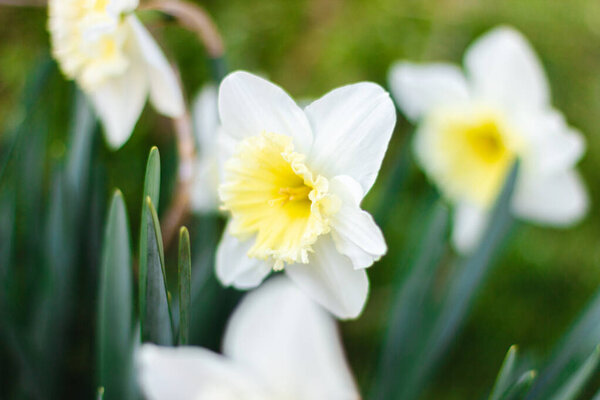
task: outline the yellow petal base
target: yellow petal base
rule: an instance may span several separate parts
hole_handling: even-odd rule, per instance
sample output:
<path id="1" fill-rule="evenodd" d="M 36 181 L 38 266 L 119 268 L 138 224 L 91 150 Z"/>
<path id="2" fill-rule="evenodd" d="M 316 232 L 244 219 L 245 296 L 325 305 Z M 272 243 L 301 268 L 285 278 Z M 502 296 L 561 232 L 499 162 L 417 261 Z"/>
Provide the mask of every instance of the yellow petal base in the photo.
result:
<path id="1" fill-rule="evenodd" d="M 510 168 L 522 148 L 520 137 L 500 114 L 484 108 L 475 107 L 467 110 L 441 110 L 429 117 L 417 137 L 417 153 L 426 171 L 438 185 L 446 196 L 454 200 L 465 200 L 484 208 L 490 207 L 494 202 L 506 178 Z"/>
<path id="2" fill-rule="evenodd" d="M 308 263 L 309 254 L 318 237 L 330 231 L 329 219 L 340 207 L 338 198 L 329 193 L 328 179 L 320 175 L 315 176 L 304 163 L 305 156 L 295 152 L 291 137 L 279 134 L 265 132 L 257 136 L 251 137 L 239 143 L 235 155 L 225 164 L 225 180 L 218 190 L 224 209 L 231 213 L 231 233 L 242 240 L 250 239 L 255 235 L 255 243 L 248 252 L 249 257 L 272 261 L 274 269 L 282 269 L 286 263 Z"/>

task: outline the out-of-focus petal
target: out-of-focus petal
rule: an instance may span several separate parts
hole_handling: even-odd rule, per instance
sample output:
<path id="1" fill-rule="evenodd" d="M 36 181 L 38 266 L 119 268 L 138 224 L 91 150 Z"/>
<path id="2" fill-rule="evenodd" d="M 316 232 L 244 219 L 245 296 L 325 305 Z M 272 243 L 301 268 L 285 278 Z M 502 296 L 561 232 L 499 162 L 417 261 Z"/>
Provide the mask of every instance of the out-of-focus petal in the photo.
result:
<path id="1" fill-rule="evenodd" d="M 144 344 L 138 351 L 136 359 L 138 371 L 138 378 L 142 391 L 148 400 L 223 400 L 227 399 L 254 400 L 263 400 L 267 398 L 264 390 L 256 381 L 254 376 L 247 373 L 229 360 L 208 350 L 191 347 L 180 347 L 176 348 L 156 346 L 152 344 Z"/>
<path id="2" fill-rule="evenodd" d="M 245 297 L 229 321 L 224 340 L 224 354 L 261 377 L 263 381 L 268 382 L 276 398 L 350 400 L 360 398 L 345 359 L 334 320 L 320 307 L 312 301 L 285 277 L 281 276 L 272 279 Z"/>
<path id="3" fill-rule="evenodd" d="M 233 286 L 239 289 L 248 289 L 258 286 L 271 271 L 271 266 L 262 260 L 248 257 L 247 253 L 253 244 L 253 240 L 247 240 L 243 242 L 231 235 L 226 228 L 222 238 L 217 249 L 216 262 L 216 274 L 221 283 L 226 286 Z"/>
<path id="4" fill-rule="evenodd" d="M 307 162 L 312 168 L 329 177 L 340 175 L 349 175 L 361 184 L 365 194 L 369 191 L 377 176 L 396 122 L 396 114 L 394 106 L 387 92 L 374 83 L 362 82 L 333 90 L 307 107 L 305 111 L 311 123 L 315 137 Z"/>
<path id="5" fill-rule="evenodd" d="M 177 78 L 167 59 L 150 34 L 134 15 L 131 15 L 126 18 L 129 25 L 139 54 L 137 56 L 142 58 L 145 62 L 147 78 L 149 83 L 150 91 L 150 101 L 159 112 L 170 117 L 177 117 L 182 115 L 185 110 L 182 92 Z"/>
<path id="6" fill-rule="evenodd" d="M 213 84 L 207 84 L 201 89 L 193 103 L 192 108 L 192 115 L 196 137 L 199 147 L 199 153 L 203 156 L 215 155 L 215 149 L 219 124 L 218 109 L 218 88 Z"/>
<path id="7" fill-rule="evenodd" d="M 139 0 L 110 0 L 108 4 L 107 8 L 110 13 L 114 15 L 119 15 L 123 13 L 130 12 L 134 11 L 139 5 Z"/>
<path id="8" fill-rule="evenodd" d="M 420 64 L 408 62 L 398 62 L 390 69 L 389 78 L 391 91 L 402 112 L 413 122 L 417 121 L 434 108 L 439 106 L 460 104 L 469 101 L 469 89 L 463 73 L 456 65 L 442 63 Z"/>
<path id="9" fill-rule="evenodd" d="M 132 62 L 125 74 L 108 80 L 88 95 L 104 127 L 108 144 L 115 149 L 120 148 L 130 137 L 147 99 L 148 84 L 144 69 L 139 63 Z"/>
<path id="10" fill-rule="evenodd" d="M 330 234 L 320 238 L 313 247 L 314 253 L 310 255 L 310 264 L 296 264 L 287 266 L 286 271 L 289 277 L 308 295 L 339 318 L 344 319 L 358 318 L 367 300 L 369 285 L 368 279 L 364 269 L 355 270 L 350 259 L 346 256 L 338 252 Z"/>
<path id="11" fill-rule="evenodd" d="M 464 254 L 468 254 L 477 246 L 486 227 L 488 219 L 488 212 L 478 207 L 465 203 L 457 205 L 454 214 L 454 222 L 452 234 L 452 242 L 457 251 Z"/>
<path id="12" fill-rule="evenodd" d="M 191 192 L 191 206 L 194 211 L 205 213 L 210 213 L 218 211 L 219 200 L 218 195 L 219 173 L 216 154 L 210 154 L 201 159 L 197 160 L 195 170 L 194 179 Z M 213 148 L 213 153 L 217 150 Z"/>
<path id="13" fill-rule="evenodd" d="M 258 135 L 264 132 L 286 135 L 292 137 L 297 151 L 305 154 L 312 144 L 312 134 L 309 122 L 303 112 L 286 92 L 278 86 L 249 73 L 241 71 L 229 74 L 222 82 L 219 91 L 219 113 L 221 122 L 227 133 L 238 140 Z"/>
<path id="14" fill-rule="evenodd" d="M 529 175 L 523 174 L 519 179 L 513 199 L 513 207 L 516 214 L 525 219 L 544 225 L 569 226 L 579 221 L 587 213 L 589 202 L 585 187 L 576 170 L 571 169 L 548 175 Z"/>
<path id="15" fill-rule="evenodd" d="M 516 113 L 526 113 L 533 109 L 543 108 L 549 105 L 549 86 L 542 67 L 534 51 L 526 39 L 517 31 L 508 27 L 501 27 L 495 29 L 478 39 L 470 46 L 465 55 L 465 67 L 474 93 L 477 97 L 496 102 L 506 108 Z"/>
<path id="16" fill-rule="evenodd" d="M 525 118 L 519 122 L 519 127 L 526 136 L 528 145 L 524 151 L 522 159 L 523 165 L 530 173 L 550 175 L 556 172 L 572 168 L 582 156 L 585 150 L 585 140 L 581 133 L 568 126 L 562 114 L 555 110 L 546 110 L 536 115 Z"/>
<path id="17" fill-rule="evenodd" d="M 341 199 L 341 209 L 330 219 L 333 229 L 332 234 L 338 251 L 350 258 L 355 269 L 368 267 L 381 258 L 388 250 L 382 233 L 370 214 L 360 208 L 360 200 L 363 196 L 357 194 L 360 187 L 356 181 L 348 176 L 337 176 L 330 181 L 330 190 Z"/>

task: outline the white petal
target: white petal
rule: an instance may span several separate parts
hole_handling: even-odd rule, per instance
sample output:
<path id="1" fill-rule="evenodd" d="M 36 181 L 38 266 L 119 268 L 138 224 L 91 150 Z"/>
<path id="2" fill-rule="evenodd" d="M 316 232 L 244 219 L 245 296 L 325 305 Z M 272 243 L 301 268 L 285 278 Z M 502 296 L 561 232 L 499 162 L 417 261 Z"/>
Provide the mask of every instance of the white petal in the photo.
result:
<path id="1" fill-rule="evenodd" d="M 115 15 L 120 15 L 118 14 L 134 11 L 138 6 L 140 0 L 110 0 L 107 8 L 109 12 Z"/>
<path id="2" fill-rule="evenodd" d="M 516 213 L 523 218 L 545 225 L 568 226 L 578 222 L 586 213 L 588 209 L 588 196 L 581 178 L 575 170 L 571 169 L 544 176 L 527 175 L 523 174 L 519 179 L 513 201 L 513 206 Z"/>
<path id="3" fill-rule="evenodd" d="M 292 398 L 300 400 L 328 399 L 335 400 L 360 399 L 344 356 L 335 322 L 322 308 L 312 301 L 283 275 L 270 280 L 244 298 L 229 321 L 224 340 L 224 354 L 271 384 L 270 388 L 277 394 L 274 398 Z"/>
<path id="4" fill-rule="evenodd" d="M 435 107 L 455 104 L 469 101 L 469 89 L 463 73 L 456 65 L 441 63 L 420 64 L 407 62 L 399 62 L 392 67 L 389 74 L 390 89 L 393 96 L 403 113 L 413 122 L 418 120 Z"/>
<path id="5" fill-rule="evenodd" d="M 573 167 L 582 156 L 585 150 L 585 141 L 581 133 L 568 126 L 562 114 L 555 110 L 550 109 L 524 119 L 519 123 L 519 127 L 527 137 L 528 147 L 523 156 L 523 167 L 532 173 L 547 175 Z"/>
<path id="6" fill-rule="evenodd" d="M 361 187 L 349 176 L 337 176 L 330 181 L 330 190 L 340 198 L 342 203 L 340 210 L 334 215 L 331 222 L 333 229 L 332 234 L 338 251 L 350 258 L 355 269 L 368 267 L 381 258 L 388 250 L 382 233 L 370 214 L 360 208 L 360 200 L 361 196 L 357 196 L 356 186 Z"/>
<path id="7" fill-rule="evenodd" d="M 474 42 L 467 51 L 465 55 L 465 68 L 473 86 L 474 93 L 485 99 L 497 102 L 515 112 L 526 112 L 532 109 L 543 107 L 549 104 L 549 87 L 542 67 L 536 55 L 527 40 L 516 30 L 506 27 L 501 27 L 493 30 Z"/>
<path id="8" fill-rule="evenodd" d="M 218 195 L 219 173 L 216 154 L 202 156 L 196 163 L 194 179 L 192 187 L 191 200 L 191 206 L 194 211 L 204 213 L 209 213 L 218 211 L 219 200 Z"/>
<path id="9" fill-rule="evenodd" d="M 148 400 L 224 400 L 228 399 L 265 400 L 265 392 L 255 381 L 255 377 L 241 369 L 232 362 L 217 354 L 201 348 L 187 347 L 161 347 L 150 344 L 144 344 L 139 349 L 136 356 L 136 362 L 138 370 L 138 378 L 142 391 Z"/>
<path id="10" fill-rule="evenodd" d="M 457 251 L 463 254 L 467 254 L 473 251 L 479 242 L 485 230 L 489 216 L 487 212 L 478 207 L 465 203 L 457 205 L 454 214 L 454 224 L 452 234 L 452 242 Z"/>
<path id="11" fill-rule="evenodd" d="M 217 250 L 216 261 L 216 274 L 221 283 L 226 286 L 232 286 L 239 289 L 248 289 L 258 286 L 270 272 L 271 266 L 264 261 L 248 257 L 247 253 L 253 244 L 252 240 L 241 241 L 228 233 L 228 229 L 226 228 Z"/>
<path id="12" fill-rule="evenodd" d="M 131 28 L 139 55 L 145 62 L 147 75 L 149 80 L 150 90 L 150 100 L 156 109 L 161 113 L 170 117 L 177 117 L 182 115 L 185 109 L 182 92 L 174 72 L 165 56 L 150 34 L 134 15 L 131 15 L 126 18 Z"/>
<path id="13" fill-rule="evenodd" d="M 362 82 L 333 90 L 307 107 L 305 111 L 311 123 L 315 137 L 308 161 L 311 168 L 326 176 L 349 175 L 361 184 L 365 194 L 369 191 L 377 176 L 396 122 L 396 111 L 388 93 L 375 83 Z"/>
<path id="14" fill-rule="evenodd" d="M 143 67 L 138 63 L 132 62 L 127 70 L 123 75 L 110 79 L 88 95 L 104 127 L 108 144 L 115 149 L 120 148 L 130 137 L 146 101 L 148 90 L 148 84 Z"/>
<path id="15" fill-rule="evenodd" d="M 331 236 L 331 234 L 320 238 L 313 247 L 314 253 L 310 255 L 310 264 L 296 264 L 287 266 L 286 271 L 289 277 L 306 293 L 312 298 L 339 318 L 344 319 L 358 318 L 367 300 L 369 285 L 368 279 L 364 269 L 355 270 L 350 259 L 346 256 L 339 253 Z"/>
<path id="16" fill-rule="evenodd" d="M 258 135 L 264 131 L 291 136 L 294 140 L 296 151 L 306 153 L 312 142 L 312 135 L 310 126 L 303 112 L 286 92 L 278 86 L 249 73 L 242 71 L 238 71 L 228 75 L 222 82 L 219 91 L 219 113 L 222 124 L 228 134 L 235 138 L 240 139 Z"/>
<path id="17" fill-rule="evenodd" d="M 199 152 L 203 155 L 215 154 L 216 141 L 219 126 L 218 111 L 218 88 L 213 84 L 207 84 L 201 89 L 193 103 L 192 110 L 192 115 L 196 137 L 199 145 Z"/>

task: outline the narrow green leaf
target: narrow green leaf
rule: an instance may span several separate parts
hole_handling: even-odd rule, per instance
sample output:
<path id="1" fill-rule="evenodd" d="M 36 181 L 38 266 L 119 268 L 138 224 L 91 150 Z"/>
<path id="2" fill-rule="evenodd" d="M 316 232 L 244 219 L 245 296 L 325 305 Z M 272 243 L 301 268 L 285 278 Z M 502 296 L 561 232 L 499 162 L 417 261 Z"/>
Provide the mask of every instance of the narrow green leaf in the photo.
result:
<path id="1" fill-rule="evenodd" d="M 600 340 L 600 299 L 600 287 L 591 301 L 572 326 L 569 331 L 559 342 L 556 347 L 552 356 L 548 362 L 540 377 L 536 382 L 531 391 L 528 393 L 527 400 L 546 400 L 562 386 L 569 378 L 573 370 L 573 365 L 580 365 L 596 347 Z"/>
<path id="2" fill-rule="evenodd" d="M 501 399 L 503 394 L 507 392 L 511 385 L 513 377 L 515 373 L 515 369 L 517 353 L 517 346 L 513 344 L 509 349 L 499 372 L 495 383 L 491 393 L 488 400 L 497 400 Z"/>
<path id="3" fill-rule="evenodd" d="M 143 232 L 146 232 L 147 238 L 147 264 L 146 297 L 145 324 L 142 331 L 142 342 L 151 342 L 161 345 L 173 345 L 175 336 L 173 322 L 171 314 L 169 295 L 166 280 L 163 245 L 161 232 L 157 214 L 149 195 L 146 199 L 146 223 Z"/>
<path id="4" fill-rule="evenodd" d="M 449 278 L 447 285 L 441 296 L 437 293 L 429 292 L 429 298 L 436 300 L 438 310 L 430 310 L 426 313 L 431 317 L 425 327 L 418 332 L 418 342 L 411 345 L 413 362 L 408 364 L 400 378 L 395 377 L 395 385 L 399 391 L 396 397 L 379 397 L 379 399 L 398 398 L 405 400 L 416 399 L 427 381 L 431 377 L 452 340 L 462 325 L 476 292 L 481 285 L 490 268 L 492 258 L 502 242 L 513 221 L 510 210 L 512 194 L 515 186 L 518 168 L 517 162 L 512 169 L 493 209 L 485 232 L 475 252 L 458 266 Z"/>
<path id="5" fill-rule="evenodd" d="M 189 342 L 189 317 L 191 305 L 191 295 L 190 291 L 191 285 L 191 256 L 189 232 L 185 227 L 180 228 L 179 245 L 178 274 L 179 300 L 179 345 L 187 345 Z"/>
<path id="6" fill-rule="evenodd" d="M 89 170 L 94 131 L 97 125 L 95 115 L 85 95 L 80 90 L 76 90 L 74 104 L 74 117 L 71 123 L 69 142 L 67 146 L 68 151 L 66 159 L 66 184 L 75 200 L 80 200 L 87 188 L 87 183 L 89 179 Z"/>
<path id="7" fill-rule="evenodd" d="M 411 152 L 412 148 L 409 143 L 404 143 L 399 154 L 396 158 L 392 171 L 387 178 L 386 181 L 384 192 L 374 213 L 374 217 L 380 227 L 384 229 L 390 219 L 388 217 L 390 209 L 389 199 L 393 199 L 398 198 L 398 194 L 406 182 L 410 169 L 412 160 L 412 156 Z"/>
<path id="8" fill-rule="evenodd" d="M 139 308 L 140 328 L 142 333 L 144 331 L 146 312 L 146 294 L 148 267 L 148 248 L 147 244 L 148 238 L 146 225 L 148 220 L 146 202 L 148 196 L 154 204 L 158 207 L 160 187 L 160 155 L 157 147 L 153 147 L 149 153 L 146 166 L 143 196 L 140 227 L 139 250 L 138 289 L 139 302 L 138 303 Z"/>
<path id="9" fill-rule="evenodd" d="M 446 248 L 446 242 L 449 220 L 449 209 L 441 200 L 437 200 L 433 207 L 426 230 L 406 278 L 404 279 L 393 306 L 391 319 L 382 350 L 377 379 L 372 398 L 377 399 L 384 399 L 395 398 L 396 393 L 400 388 L 398 384 L 398 372 L 407 368 L 414 362 L 414 344 L 420 340 L 419 336 L 424 328 L 423 323 L 423 311 L 425 307 L 426 297 L 434 279 L 436 269 Z"/>
<path id="10" fill-rule="evenodd" d="M 129 399 L 133 397 L 132 372 L 133 345 L 132 324 L 132 282 L 130 237 L 127 213 L 121 192 L 117 190 L 113 197 L 106 223 L 103 246 L 99 293 L 97 333 L 98 347 L 98 368 L 99 378 L 98 385 L 105 388 L 104 398 L 108 400 L 117 399 Z"/>
<path id="11" fill-rule="evenodd" d="M 499 400 L 522 400 L 531 386 L 537 375 L 536 371 L 531 370 L 522 374 L 515 384 L 511 386 L 507 392 Z"/>
<path id="12" fill-rule="evenodd" d="M 596 369 L 600 360 L 600 346 L 597 346 L 589 357 L 573 372 L 569 378 L 557 391 L 551 398 L 551 400 L 572 400 L 576 399 L 583 389 L 585 385 Z"/>

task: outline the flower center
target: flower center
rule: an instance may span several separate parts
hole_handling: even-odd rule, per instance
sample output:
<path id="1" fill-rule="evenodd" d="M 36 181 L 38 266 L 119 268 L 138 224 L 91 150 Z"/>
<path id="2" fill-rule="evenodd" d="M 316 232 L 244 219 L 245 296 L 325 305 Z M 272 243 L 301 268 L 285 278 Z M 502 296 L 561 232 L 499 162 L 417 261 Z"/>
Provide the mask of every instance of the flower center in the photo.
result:
<path id="1" fill-rule="evenodd" d="M 128 66 L 129 62 L 124 50 L 127 34 L 127 28 L 122 19 L 122 15 L 111 9 L 109 0 L 51 0 L 49 4 L 49 29 L 51 33 L 52 47 L 53 54 L 58 61 L 64 74 L 71 79 L 76 79 L 85 90 L 91 91 L 100 85 L 108 78 L 122 74 Z"/>
<path id="2" fill-rule="evenodd" d="M 446 195 L 454 199 L 465 199 L 474 204 L 487 208 L 493 204 L 507 176 L 510 168 L 523 146 L 519 137 L 500 114 L 479 108 L 468 110 L 445 110 L 436 114 L 428 121 L 429 127 L 425 130 L 429 131 L 427 140 L 433 140 L 430 147 L 432 150 L 430 171 Z"/>
<path id="3" fill-rule="evenodd" d="M 230 211 L 232 217 L 231 224 L 231 233 L 244 241 L 255 235 L 255 243 L 248 252 L 249 257 L 273 261 L 274 269 L 282 269 L 286 263 L 308 263 L 308 255 L 319 236 L 329 232 L 329 217 L 339 210 L 339 199 L 330 193 L 327 179 L 320 175 L 315 176 L 304 163 L 305 156 L 294 151 L 292 139 L 284 135 L 264 132 L 260 135 L 248 138 L 239 144 L 235 154 L 225 165 L 225 173 L 224 182 L 219 189 L 223 209 Z"/>

